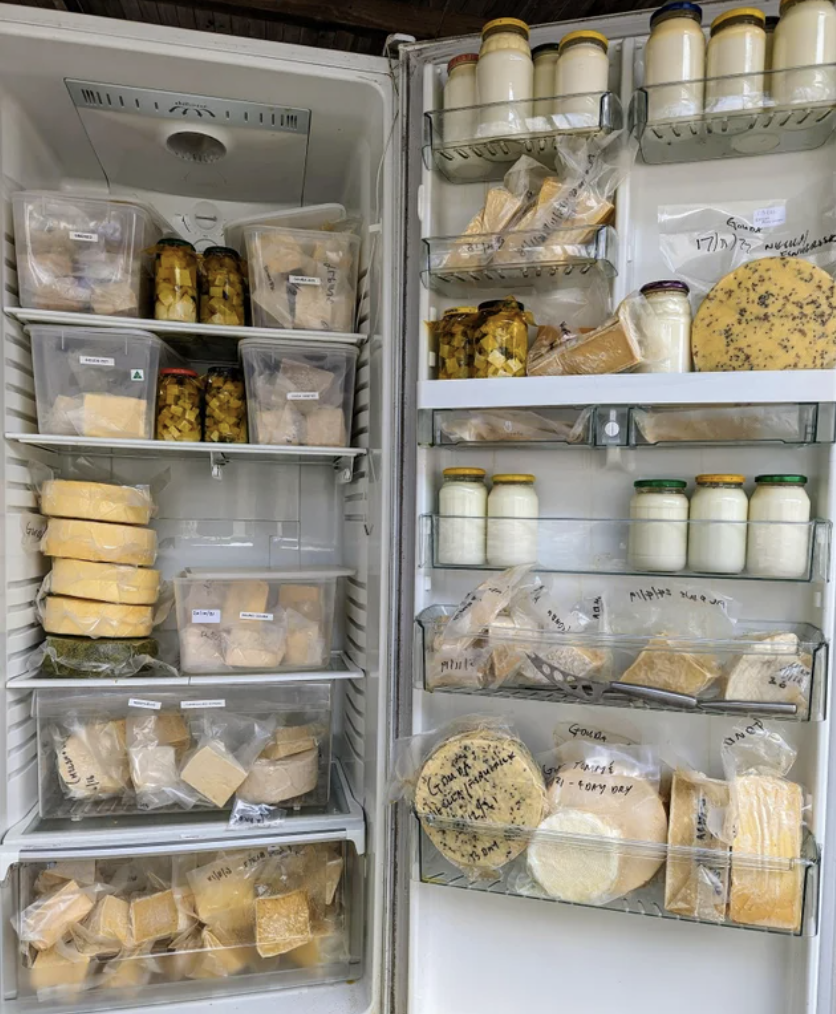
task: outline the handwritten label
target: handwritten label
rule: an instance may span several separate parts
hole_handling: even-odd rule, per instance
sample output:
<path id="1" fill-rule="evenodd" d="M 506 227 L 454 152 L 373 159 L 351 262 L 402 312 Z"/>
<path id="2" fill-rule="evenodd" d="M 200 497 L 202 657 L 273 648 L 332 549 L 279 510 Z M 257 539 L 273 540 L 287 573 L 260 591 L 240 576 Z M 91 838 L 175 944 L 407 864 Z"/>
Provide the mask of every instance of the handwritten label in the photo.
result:
<path id="1" fill-rule="evenodd" d="M 180 705 L 182 709 L 224 709 L 226 705 L 225 699 L 204 699 L 206 700 L 181 701 Z"/>
<path id="2" fill-rule="evenodd" d="M 38 549 L 47 527 L 47 519 L 41 515 L 27 513 L 22 515 L 20 523 L 21 527 L 21 539 L 23 548 L 28 551 L 32 551 Z"/>
<path id="3" fill-rule="evenodd" d="M 289 277 L 290 284 L 310 286 L 322 286 L 322 280 L 317 277 L 297 275 L 290 274 Z"/>
<path id="4" fill-rule="evenodd" d="M 767 228 L 782 225 L 786 222 L 786 209 L 784 205 L 765 208 L 755 210 L 753 217 L 754 225 L 759 228 Z"/>
<path id="5" fill-rule="evenodd" d="M 287 400 L 296 401 L 319 401 L 319 392 L 288 392 L 287 396 Z"/>
<path id="6" fill-rule="evenodd" d="M 73 231 L 69 232 L 70 239 L 77 242 L 94 243 L 98 242 L 98 234 L 93 232 Z"/>
<path id="7" fill-rule="evenodd" d="M 274 613 L 264 613 L 244 611 L 239 613 L 239 618 L 242 620 L 273 621 L 274 617 Z"/>
<path id="8" fill-rule="evenodd" d="M 756 718 L 750 725 L 736 728 L 731 735 L 726 737 L 723 741 L 724 745 L 730 747 L 752 736 L 758 736 L 763 735 L 766 731 L 763 722 Z"/>
<path id="9" fill-rule="evenodd" d="M 160 710 L 162 702 L 149 700 L 133 698 L 129 698 L 128 705 L 131 707 L 141 708 L 151 710 Z"/>
<path id="10" fill-rule="evenodd" d="M 79 362 L 81 365 L 96 366 L 106 366 L 111 367 L 115 365 L 115 359 L 111 357 L 105 357 L 87 356 L 79 355 Z"/>
<path id="11" fill-rule="evenodd" d="M 210 609 L 192 609 L 192 624 L 220 624 L 221 620 L 221 611 Z"/>

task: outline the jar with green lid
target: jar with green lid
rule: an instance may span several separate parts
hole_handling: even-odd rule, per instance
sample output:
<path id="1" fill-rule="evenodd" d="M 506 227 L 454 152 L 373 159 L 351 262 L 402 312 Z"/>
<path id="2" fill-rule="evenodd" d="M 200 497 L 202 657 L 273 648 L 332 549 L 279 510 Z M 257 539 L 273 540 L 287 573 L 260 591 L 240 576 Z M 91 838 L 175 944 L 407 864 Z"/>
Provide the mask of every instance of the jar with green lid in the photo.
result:
<path id="1" fill-rule="evenodd" d="M 204 440 L 208 442 L 223 443 L 248 443 L 247 424 L 247 409 L 243 376 L 240 368 L 236 366 L 212 367 L 208 372 L 205 383 L 205 407 Z"/>
<path id="2" fill-rule="evenodd" d="M 684 480 L 662 478 L 649 480 L 639 480 L 634 483 L 634 494 L 630 502 L 627 560 L 629 568 L 636 571 L 675 572 L 685 569 L 687 558 L 689 502 L 685 492 L 687 484 Z"/>
<path id="3" fill-rule="evenodd" d="M 156 439 L 167 441 L 200 441 L 202 436 L 201 419 L 202 386 L 198 375 L 194 370 L 183 368 L 167 368 L 159 371 L 159 387 L 157 404 Z"/>
<path id="4" fill-rule="evenodd" d="M 472 363 L 470 373 L 471 378 L 518 377 L 525 376 L 528 351 L 528 327 L 533 321 L 530 314 L 526 312 L 523 304 L 510 297 L 505 299 L 484 302 L 479 305 L 473 336 Z"/>
<path id="5" fill-rule="evenodd" d="M 213 246 L 206 249 L 203 254 L 200 276 L 200 323 L 234 326 L 244 326 L 245 319 L 244 283 L 240 257 L 236 250 L 228 247 Z"/>
<path id="6" fill-rule="evenodd" d="M 155 320 L 196 323 L 198 319 L 198 258 L 195 248 L 191 243 L 176 237 L 168 237 L 160 240 L 155 248 Z"/>
<path id="7" fill-rule="evenodd" d="M 749 502 L 749 524 L 746 565 L 747 573 L 752 576 L 775 579 L 802 579 L 808 576 L 810 569 L 810 524 L 811 506 L 809 497 L 804 488 L 807 483 L 807 476 L 788 474 L 758 475 L 755 480 L 756 488 Z"/>
<path id="8" fill-rule="evenodd" d="M 470 374 L 470 365 L 472 358 L 472 335 L 478 312 L 476 306 L 461 306 L 447 309 L 440 320 L 431 325 L 437 351 L 438 379 L 467 379 Z"/>

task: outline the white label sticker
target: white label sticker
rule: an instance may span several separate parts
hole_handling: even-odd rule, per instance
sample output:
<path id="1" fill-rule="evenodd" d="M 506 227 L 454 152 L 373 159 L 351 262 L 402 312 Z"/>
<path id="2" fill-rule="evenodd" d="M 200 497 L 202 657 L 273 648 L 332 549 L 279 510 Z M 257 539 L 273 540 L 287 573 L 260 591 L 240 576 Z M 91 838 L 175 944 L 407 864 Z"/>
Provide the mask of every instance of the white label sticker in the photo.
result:
<path id="1" fill-rule="evenodd" d="M 311 286 L 322 286 L 322 280 L 317 277 L 297 275 L 290 274 L 289 277 L 289 281 L 291 284 Z"/>
<path id="2" fill-rule="evenodd" d="M 181 709 L 221 709 L 225 708 L 225 699 L 205 699 L 207 700 L 181 701 Z"/>
<path id="3" fill-rule="evenodd" d="M 221 620 L 221 611 L 209 609 L 192 609 L 192 623 L 197 624 L 220 624 Z"/>
<path id="4" fill-rule="evenodd" d="M 319 392 L 289 392 L 287 395 L 287 400 L 296 401 L 319 401 Z"/>
<path id="5" fill-rule="evenodd" d="M 98 242 L 98 233 L 78 231 L 70 231 L 69 235 L 71 240 L 80 242 L 91 243 Z"/>
<path id="6" fill-rule="evenodd" d="M 273 621 L 274 615 L 271 613 L 262 613 L 245 611 L 239 613 L 239 618 L 243 620 Z"/>
<path id="7" fill-rule="evenodd" d="M 771 227 L 785 224 L 786 220 L 786 209 L 784 205 L 766 208 L 756 209 L 753 217 L 754 225 L 759 228 Z"/>
<path id="8" fill-rule="evenodd" d="M 143 369 L 132 369 L 130 375 L 131 381 L 144 381 L 145 372 Z"/>
<path id="9" fill-rule="evenodd" d="M 160 710 L 162 702 L 142 699 L 129 698 L 129 707 L 141 708 L 151 710 Z"/>
<path id="10" fill-rule="evenodd" d="M 79 363 L 83 365 L 98 366 L 109 366 L 111 367 L 115 365 L 115 358 L 109 357 L 83 356 L 79 356 Z"/>

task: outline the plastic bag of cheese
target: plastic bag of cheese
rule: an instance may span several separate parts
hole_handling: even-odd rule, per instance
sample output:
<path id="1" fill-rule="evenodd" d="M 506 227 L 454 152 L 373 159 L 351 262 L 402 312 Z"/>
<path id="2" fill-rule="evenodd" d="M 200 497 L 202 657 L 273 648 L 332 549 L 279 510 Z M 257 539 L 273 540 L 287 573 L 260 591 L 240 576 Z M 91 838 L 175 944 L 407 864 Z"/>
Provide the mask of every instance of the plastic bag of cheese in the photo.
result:
<path id="1" fill-rule="evenodd" d="M 445 632 L 450 618 L 448 614 L 435 617 L 431 624 L 424 625 L 426 680 L 427 688 L 432 690 L 446 687 L 475 688 L 489 685 L 492 679 L 491 669 L 492 647 L 485 639 L 462 638 L 445 642 Z"/>
<path id="2" fill-rule="evenodd" d="M 201 801 L 200 795 L 192 788 L 182 781 L 179 775 L 179 765 L 192 744 L 191 732 L 182 711 L 150 711 L 135 708 L 127 719 L 126 734 L 131 778 L 139 810 L 151 810 L 174 806 L 189 809 Z"/>
<path id="3" fill-rule="evenodd" d="M 96 521 L 121 524 L 146 525 L 157 513 L 156 499 L 171 480 L 170 468 L 166 467 L 152 477 L 148 483 L 136 483 L 122 478 L 111 469 L 104 470 L 97 462 L 78 457 L 60 474 L 40 462 L 32 462 L 28 465 L 32 482 L 31 486 L 39 500 L 41 513 L 47 516 Z"/>
<path id="4" fill-rule="evenodd" d="M 92 702 L 89 709 L 80 708 L 76 699 L 67 699 L 62 719 L 53 719 L 48 726 L 48 742 L 52 752 L 52 760 L 62 796 L 72 800 L 92 802 L 115 797 L 130 796 L 131 788 L 126 739 L 126 724 L 124 719 L 110 718 Z M 56 711 L 61 710 L 59 700 L 52 702 Z"/>
<path id="5" fill-rule="evenodd" d="M 485 633 L 487 628 L 509 604 L 514 594 L 526 579 L 531 571 L 531 565 L 521 565 L 490 576 L 467 595 L 457 608 L 448 622 L 443 635 L 444 643 L 469 639 Z"/>

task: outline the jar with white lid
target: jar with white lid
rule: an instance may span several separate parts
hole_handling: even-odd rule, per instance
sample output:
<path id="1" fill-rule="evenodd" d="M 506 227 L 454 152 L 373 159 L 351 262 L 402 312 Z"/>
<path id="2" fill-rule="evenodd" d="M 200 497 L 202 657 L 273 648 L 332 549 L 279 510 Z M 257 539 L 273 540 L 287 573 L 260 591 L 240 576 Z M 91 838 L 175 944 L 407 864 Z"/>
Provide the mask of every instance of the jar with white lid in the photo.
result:
<path id="1" fill-rule="evenodd" d="M 539 500 L 534 488 L 535 476 L 530 474 L 499 474 L 492 477 L 493 487 L 488 499 L 487 546 L 487 561 L 490 566 L 507 567 L 537 562 L 538 548 Z"/>
<path id="2" fill-rule="evenodd" d="M 719 574 L 737 574 L 743 572 L 746 560 L 748 499 L 743 487 L 745 476 L 732 474 L 712 474 L 696 476 L 696 489 L 691 498 L 689 512 L 688 567 L 692 572 Z"/>
<path id="3" fill-rule="evenodd" d="M 683 373 L 691 371 L 691 310 L 689 298 L 689 287 L 683 282 L 676 280 L 662 280 L 646 284 L 640 290 L 650 306 L 656 326 L 655 332 L 646 344 L 645 361 L 639 368 L 639 372 L 650 373 Z"/>
<path id="4" fill-rule="evenodd" d="M 459 55 L 450 60 L 447 67 L 448 75 L 443 94 L 443 106 L 445 113 L 442 119 L 442 141 L 446 144 L 475 138 L 478 124 L 477 115 L 478 95 L 476 73 L 478 54 L 470 53 Z"/>
<path id="5" fill-rule="evenodd" d="M 685 569 L 687 559 L 689 502 L 685 492 L 687 485 L 686 481 L 671 479 L 637 480 L 634 484 L 635 491 L 630 503 L 630 518 L 628 542 L 628 566 L 637 571 L 674 572 Z"/>
<path id="6" fill-rule="evenodd" d="M 831 0 L 784 0 L 780 5 L 780 19 L 775 30 L 772 58 L 772 71 L 786 71 L 772 74 L 772 94 L 776 105 L 805 105 L 836 100 L 836 72 L 832 65 L 836 63 L 836 8 Z"/>
<path id="7" fill-rule="evenodd" d="M 755 478 L 756 487 L 749 504 L 749 527 L 747 547 L 747 574 L 757 577 L 781 579 L 800 579 L 808 575 L 810 564 L 810 500 L 804 488 L 808 479 L 801 475 L 762 475 Z"/>
<path id="8" fill-rule="evenodd" d="M 746 7 L 731 10 L 717 16 L 712 23 L 707 52 L 705 112 L 710 113 L 762 109 L 764 101 L 764 72 L 766 48 L 765 15 L 759 9 Z"/>
<path id="9" fill-rule="evenodd" d="M 488 495 L 485 480 L 486 472 L 480 468 L 460 467 L 443 470 L 443 484 L 439 494 L 439 517 L 437 523 L 437 564 L 444 566 L 480 566 L 485 564 L 486 554 L 486 520 Z"/>
<path id="10" fill-rule="evenodd" d="M 556 113 L 569 121 L 562 125 L 574 128 L 588 128 L 599 125 L 602 94 L 608 90 L 609 76 L 608 39 L 598 32 L 584 30 L 569 33 L 561 40 L 555 75 Z"/>
<path id="11" fill-rule="evenodd" d="M 534 71 L 529 42 L 529 28 L 525 22 L 512 18 L 500 18 L 488 22 L 482 29 L 482 40 L 477 67 L 477 87 L 481 108 L 478 134 L 482 136 L 501 136 L 528 131 L 527 121 L 530 116 L 534 85 Z"/>
<path id="12" fill-rule="evenodd" d="M 559 43 L 551 42 L 543 44 L 532 49 L 532 56 L 534 67 L 534 101 L 532 108 L 533 115 L 531 129 L 535 131 L 546 131 L 552 129 L 555 110 L 554 102 L 545 100 L 553 100 L 555 94 L 556 70 L 559 48 Z"/>
<path id="13" fill-rule="evenodd" d="M 648 89 L 647 123 L 699 117 L 703 111 L 706 46 L 701 26 L 702 10 L 696 3 L 674 2 L 663 5 L 650 18 L 651 33 L 644 50 L 644 82 Z"/>

